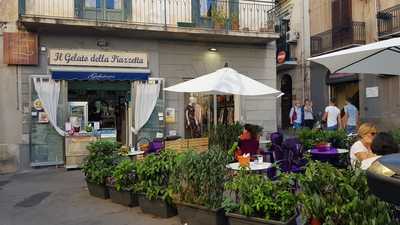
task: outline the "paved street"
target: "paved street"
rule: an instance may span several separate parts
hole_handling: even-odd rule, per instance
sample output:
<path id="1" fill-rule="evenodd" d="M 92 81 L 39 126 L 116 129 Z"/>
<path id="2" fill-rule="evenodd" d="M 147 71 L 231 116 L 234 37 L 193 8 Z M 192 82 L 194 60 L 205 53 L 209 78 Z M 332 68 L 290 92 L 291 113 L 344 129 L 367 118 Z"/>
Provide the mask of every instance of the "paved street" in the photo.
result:
<path id="1" fill-rule="evenodd" d="M 169 219 L 160 219 L 141 213 L 140 208 L 128 208 L 113 203 L 109 200 L 105 200 L 99 199 L 89 196 L 84 179 L 83 175 L 79 170 L 71 171 L 66 171 L 63 169 L 40 169 L 32 172 L 14 175 L 4 175 L 0 176 L 0 225 L 108 225 L 178 225 L 179 221 L 177 217 Z"/>

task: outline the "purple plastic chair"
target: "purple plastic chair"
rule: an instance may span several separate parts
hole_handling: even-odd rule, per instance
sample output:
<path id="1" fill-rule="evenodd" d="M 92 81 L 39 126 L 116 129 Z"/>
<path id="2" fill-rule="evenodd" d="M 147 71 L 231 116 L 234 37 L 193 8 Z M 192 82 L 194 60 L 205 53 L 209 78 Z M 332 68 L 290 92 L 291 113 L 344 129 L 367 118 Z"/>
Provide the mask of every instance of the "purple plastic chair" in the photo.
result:
<path id="1" fill-rule="evenodd" d="M 303 167 L 306 165 L 307 161 L 304 159 L 303 154 L 303 150 L 301 142 L 296 138 L 292 138 L 285 140 L 282 145 L 282 149 L 284 153 L 287 157 L 285 157 L 285 160 L 288 160 L 288 171 L 293 172 L 301 172 L 305 170 L 301 167 Z"/>

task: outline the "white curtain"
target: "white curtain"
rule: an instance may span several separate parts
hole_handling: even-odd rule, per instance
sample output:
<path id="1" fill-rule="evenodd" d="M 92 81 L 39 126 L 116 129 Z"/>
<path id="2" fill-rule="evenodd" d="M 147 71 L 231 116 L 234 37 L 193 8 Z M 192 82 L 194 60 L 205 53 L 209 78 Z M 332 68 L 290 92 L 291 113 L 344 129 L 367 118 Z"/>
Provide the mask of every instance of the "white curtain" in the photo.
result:
<path id="1" fill-rule="evenodd" d="M 140 130 L 146 123 L 149 119 L 155 107 L 158 98 L 160 93 L 160 82 L 149 83 L 135 82 L 134 89 L 136 93 L 135 101 L 134 122 L 134 127 L 132 127 L 133 132 L 137 135 Z"/>
<path id="2" fill-rule="evenodd" d="M 54 128 L 61 136 L 65 136 L 65 132 L 60 128 L 57 125 L 57 109 L 59 100 L 60 88 L 60 83 L 51 79 L 50 77 L 48 78 L 40 77 L 37 77 L 33 78 L 34 83 L 34 87 L 43 105 L 43 107 L 45 111 L 48 115 L 49 121 L 50 123 Z"/>

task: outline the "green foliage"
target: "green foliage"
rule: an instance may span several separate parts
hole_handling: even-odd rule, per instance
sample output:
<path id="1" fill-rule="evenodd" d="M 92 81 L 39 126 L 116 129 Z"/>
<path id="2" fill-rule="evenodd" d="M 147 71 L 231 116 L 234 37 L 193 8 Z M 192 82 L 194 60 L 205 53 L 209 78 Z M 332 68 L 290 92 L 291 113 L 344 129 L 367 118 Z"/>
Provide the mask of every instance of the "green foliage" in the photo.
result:
<path id="1" fill-rule="evenodd" d="M 349 170 L 344 170 L 338 169 L 329 164 L 315 161 L 308 164 L 305 174 L 300 177 L 300 184 L 301 190 L 300 197 L 300 201 L 302 205 L 302 214 L 305 219 L 314 217 L 320 219 L 324 225 L 342 225 L 349 224 L 354 225 L 359 224 L 363 225 L 372 224 L 398 224 L 393 220 L 392 209 L 389 204 L 381 201 L 371 194 L 369 192 L 365 172 L 359 169 Z"/>
<path id="2" fill-rule="evenodd" d="M 184 202 L 200 205 L 213 209 L 221 207 L 223 199 L 224 185 L 228 172 L 226 166 L 228 163 L 229 159 L 226 153 L 216 146 L 207 151 L 202 153 L 198 153 L 191 150 L 187 151 L 180 155 L 176 169 L 173 174 L 171 181 L 171 186 L 173 187 L 177 200 Z"/>
<path id="3" fill-rule="evenodd" d="M 239 213 L 246 216 L 259 217 L 267 220 L 274 219 L 272 220 L 286 221 L 290 218 L 295 215 L 297 203 L 297 197 L 294 192 L 295 182 L 295 175 L 280 174 L 278 181 L 273 181 L 266 179 L 263 175 L 250 174 L 248 171 L 242 170 L 239 175 L 233 178 L 233 180 L 225 185 L 225 189 L 237 194 L 237 201 L 227 198 L 224 202 L 224 207 L 227 212 L 235 212 L 239 211 Z"/>
<path id="4" fill-rule="evenodd" d="M 311 130 L 307 128 L 304 128 L 297 132 L 298 137 L 302 143 L 305 149 L 312 149 L 316 144 L 321 143 L 331 143 L 333 147 L 340 148 L 346 148 L 350 145 L 350 141 L 345 131 L 343 130 L 336 131 L 316 130 Z"/>
<path id="5" fill-rule="evenodd" d="M 155 199 L 159 197 L 168 202 L 171 202 L 172 198 L 172 190 L 169 186 L 171 173 L 174 171 L 177 164 L 177 154 L 175 151 L 165 150 L 160 153 L 160 155 L 152 154 L 145 157 L 143 161 L 139 161 L 137 164 L 137 174 L 138 178 L 137 191 L 145 194 L 147 198 L 151 199 Z"/>
<path id="6" fill-rule="evenodd" d="M 82 169 L 88 181 L 93 182 L 99 184 L 104 184 L 107 177 L 111 176 L 112 171 L 115 166 L 122 158 L 122 157 L 118 155 L 118 150 L 120 146 L 118 143 L 110 141 L 104 141 L 100 140 L 89 144 L 87 148 L 90 152 L 88 156 L 85 158 L 83 167 Z"/>
<path id="7" fill-rule="evenodd" d="M 212 20 L 214 24 L 225 25 L 225 24 L 227 20 L 227 11 L 222 8 L 222 9 L 217 8 L 219 7 L 213 7 L 212 10 L 211 14 L 212 16 Z"/>
<path id="8" fill-rule="evenodd" d="M 113 185 L 117 191 L 125 190 L 128 191 L 135 191 L 136 178 L 136 174 L 135 169 L 136 171 L 136 166 L 134 162 L 133 161 L 129 159 L 124 159 L 126 160 L 121 161 L 115 168 L 112 174 L 113 182 L 114 180 L 114 185 Z"/>
<path id="9" fill-rule="evenodd" d="M 243 130 L 243 126 L 239 123 L 237 121 L 237 123 L 230 125 L 218 124 L 214 130 L 214 127 L 210 128 L 209 141 L 209 146 L 217 146 L 225 151 L 227 151 L 231 148 L 234 143 L 238 141 L 238 137 L 239 137 Z"/>
<path id="10" fill-rule="evenodd" d="M 398 128 L 390 132 L 390 133 L 393 137 L 396 143 L 399 144 L 400 144 L 400 128 Z"/>

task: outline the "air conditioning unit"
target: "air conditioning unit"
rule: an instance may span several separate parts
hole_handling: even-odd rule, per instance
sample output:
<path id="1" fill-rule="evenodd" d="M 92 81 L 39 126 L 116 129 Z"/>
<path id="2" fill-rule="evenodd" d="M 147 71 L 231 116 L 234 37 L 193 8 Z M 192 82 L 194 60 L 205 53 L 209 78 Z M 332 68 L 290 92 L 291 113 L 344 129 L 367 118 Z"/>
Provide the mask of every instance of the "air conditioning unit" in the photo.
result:
<path id="1" fill-rule="evenodd" d="M 294 31 L 289 31 L 287 32 L 286 33 L 286 42 L 289 43 L 297 43 L 297 41 L 299 38 L 299 33 Z"/>

